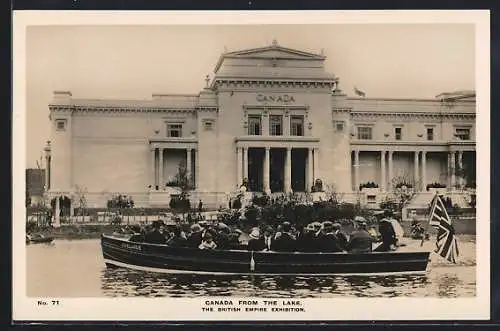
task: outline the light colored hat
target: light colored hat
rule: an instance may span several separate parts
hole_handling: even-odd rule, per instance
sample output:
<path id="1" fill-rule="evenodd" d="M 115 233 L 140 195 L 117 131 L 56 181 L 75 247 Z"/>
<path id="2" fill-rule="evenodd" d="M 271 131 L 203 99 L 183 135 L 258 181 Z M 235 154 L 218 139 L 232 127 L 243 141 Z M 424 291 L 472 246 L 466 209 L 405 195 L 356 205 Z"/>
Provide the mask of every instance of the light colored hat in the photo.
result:
<path id="1" fill-rule="evenodd" d="M 260 237 L 260 231 L 258 229 L 254 228 L 250 234 L 249 237 L 252 239 L 259 239 Z"/>
<path id="2" fill-rule="evenodd" d="M 196 224 L 191 225 L 191 227 L 190 227 L 193 232 L 200 232 L 202 229 L 200 225 L 195 223 Z"/>

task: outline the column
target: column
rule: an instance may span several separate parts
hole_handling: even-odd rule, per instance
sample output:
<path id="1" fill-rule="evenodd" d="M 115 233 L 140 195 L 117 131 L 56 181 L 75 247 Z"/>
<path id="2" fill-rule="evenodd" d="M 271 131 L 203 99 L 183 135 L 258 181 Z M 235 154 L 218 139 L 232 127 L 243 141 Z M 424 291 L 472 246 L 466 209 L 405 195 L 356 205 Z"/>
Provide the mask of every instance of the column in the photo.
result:
<path id="1" fill-rule="evenodd" d="M 355 150 L 354 153 L 354 185 L 355 191 L 358 191 L 359 189 L 359 169 L 360 165 L 359 160 L 359 155 L 360 151 L 359 150 Z"/>
<path id="2" fill-rule="evenodd" d="M 248 179 L 248 147 L 244 147 L 243 150 L 243 177 L 244 179 Z"/>
<path id="3" fill-rule="evenodd" d="M 237 187 L 239 188 L 242 184 L 242 148 L 238 147 L 237 148 Z"/>
<path id="4" fill-rule="evenodd" d="M 270 149 L 271 148 L 267 147 L 265 149 L 264 168 L 263 179 L 264 183 L 264 192 L 269 193 L 270 193 Z"/>
<path id="5" fill-rule="evenodd" d="M 58 196 L 54 197 L 56 198 L 55 203 L 54 222 L 53 226 L 57 228 L 58 227 L 60 227 L 60 197 Z"/>
<path id="6" fill-rule="evenodd" d="M 463 151 L 459 151 L 458 154 L 458 160 L 459 178 L 459 184 L 461 188 L 464 184 L 463 167 Z"/>
<path id="7" fill-rule="evenodd" d="M 267 109 L 264 109 L 263 115 L 262 118 L 262 135 L 265 136 L 269 136 L 269 114 Z"/>
<path id="8" fill-rule="evenodd" d="M 197 190 L 199 187 L 199 183 L 198 185 L 199 179 L 199 152 L 197 148 L 193 150 L 195 150 L 195 174 L 194 185 Z"/>
<path id="9" fill-rule="evenodd" d="M 393 172 L 393 151 L 388 151 L 388 175 L 389 179 L 388 184 L 388 190 L 392 190 Z"/>
<path id="10" fill-rule="evenodd" d="M 419 151 L 415 151 L 414 154 L 414 189 L 417 190 L 418 190 L 419 186 Z"/>
<path id="11" fill-rule="evenodd" d="M 153 185 L 152 188 L 154 190 L 156 189 L 157 181 L 157 175 L 156 166 L 155 162 L 156 160 L 155 153 L 156 155 L 156 150 L 157 149 L 153 148 L 151 150 L 151 156 L 152 176 L 151 185 Z"/>
<path id="12" fill-rule="evenodd" d="M 422 165 L 422 191 L 426 191 L 427 189 L 426 169 L 426 152 L 424 151 L 422 151 L 422 161 L 421 159 Z"/>
<path id="13" fill-rule="evenodd" d="M 46 161 L 45 178 L 45 191 L 48 191 L 50 189 L 49 185 L 50 167 L 50 157 L 46 157 L 45 159 Z"/>
<path id="14" fill-rule="evenodd" d="M 291 148 L 289 147 L 287 148 L 286 149 L 286 153 L 285 172 L 285 191 L 286 193 L 290 193 L 292 189 L 291 178 L 292 180 L 291 167 Z"/>
<path id="15" fill-rule="evenodd" d="M 283 135 L 286 136 L 290 136 L 291 131 L 290 130 L 290 118 L 291 118 L 289 114 L 285 114 L 283 118 Z"/>
<path id="16" fill-rule="evenodd" d="M 159 148 L 159 156 L 158 175 L 158 184 L 160 189 L 162 189 L 165 185 L 163 177 L 164 176 L 163 159 L 163 154 L 164 150 L 163 148 Z"/>
<path id="17" fill-rule="evenodd" d="M 381 151 L 381 184 L 380 186 L 382 191 L 385 191 L 386 187 L 386 158 L 385 160 L 386 151 Z"/>
<path id="18" fill-rule="evenodd" d="M 187 179 L 189 184 L 191 185 L 192 183 L 192 148 L 187 148 L 186 151 L 186 161 Z"/>
<path id="19" fill-rule="evenodd" d="M 308 148 L 308 167 L 307 176 L 308 174 L 307 182 L 308 186 L 307 191 L 311 190 L 313 185 L 314 185 L 313 168 L 313 150 L 312 148 Z"/>
<path id="20" fill-rule="evenodd" d="M 319 150 L 318 148 L 314 148 L 313 153 L 313 177 L 314 179 L 318 179 L 319 177 Z"/>
<path id="21" fill-rule="evenodd" d="M 451 179 L 451 188 L 453 189 L 455 186 L 455 162 L 456 164 L 455 156 L 455 152 L 451 152 L 450 155 L 450 161 Z"/>

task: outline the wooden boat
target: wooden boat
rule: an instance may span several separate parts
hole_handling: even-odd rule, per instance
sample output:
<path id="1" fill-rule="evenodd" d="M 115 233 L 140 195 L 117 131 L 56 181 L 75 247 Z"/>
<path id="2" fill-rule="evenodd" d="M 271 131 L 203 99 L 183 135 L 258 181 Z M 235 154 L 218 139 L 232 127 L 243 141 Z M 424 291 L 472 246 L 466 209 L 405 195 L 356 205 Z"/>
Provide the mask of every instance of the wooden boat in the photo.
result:
<path id="1" fill-rule="evenodd" d="M 104 261 L 107 267 L 120 267 L 138 270 L 169 273 L 250 274 L 296 275 L 377 274 L 425 273 L 429 259 L 430 252 L 395 252 L 351 253 L 255 252 L 244 250 L 203 250 L 195 248 L 179 248 L 162 245 L 134 242 L 121 238 L 103 234 L 101 238 L 101 244 Z"/>
<path id="2" fill-rule="evenodd" d="M 26 243 L 51 243 L 54 239 L 54 237 L 50 236 L 45 236 L 41 234 L 33 234 L 31 235 L 26 235 Z"/>

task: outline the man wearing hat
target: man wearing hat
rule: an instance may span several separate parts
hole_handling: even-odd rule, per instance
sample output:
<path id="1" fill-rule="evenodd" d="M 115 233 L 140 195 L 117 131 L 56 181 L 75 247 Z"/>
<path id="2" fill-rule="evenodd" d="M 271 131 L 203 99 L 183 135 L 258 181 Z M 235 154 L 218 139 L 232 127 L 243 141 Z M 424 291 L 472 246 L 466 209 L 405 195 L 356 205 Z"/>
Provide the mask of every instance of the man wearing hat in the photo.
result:
<path id="1" fill-rule="evenodd" d="M 291 234 L 291 230 L 292 228 L 290 223 L 286 221 L 282 223 L 282 231 L 280 236 L 275 239 L 275 241 L 274 250 L 279 251 L 292 252 L 296 250 L 296 241 L 295 237 Z"/>
<path id="2" fill-rule="evenodd" d="M 372 251 L 372 238 L 370 234 L 367 230 L 367 222 L 358 222 L 357 225 L 357 230 L 351 233 L 349 242 L 347 247 L 349 252 L 356 253 L 366 253 Z"/>
<path id="3" fill-rule="evenodd" d="M 195 223 L 196 224 L 191 225 L 191 234 L 188 236 L 187 241 L 187 245 L 194 248 L 199 247 L 202 241 L 202 228 L 199 224 Z"/>
<path id="4" fill-rule="evenodd" d="M 264 231 L 263 242 L 264 240 L 264 250 L 269 251 L 271 251 L 273 248 L 274 243 L 273 234 L 273 228 L 270 226 L 266 226 L 265 230 Z"/>
<path id="5" fill-rule="evenodd" d="M 326 252 L 340 252 L 342 251 L 341 247 L 336 235 L 334 233 L 334 227 L 332 221 L 325 221 L 322 225 L 322 230 L 319 236 L 320 243 L 320 247 L 321 251 Z"/>
<path id="6" fill-rule="evenodd" d="M 336 236 L 338 244 L 341 250 L 343 251 L 347 250 L 347 248 L 348 242 L 347 237 L 344 232 L 340 231 L 342 230 L 342 228 L 341 224 L 338 223 L 334 223 L 333 225 L 334 235 Z"/>
<path id="7" fill-rule="evenodd" d="M 379 233 L 381 234 L 382 244 L 378 246 L 376 250 L 381 252 L 386 251 L 390 251 L 392 246 L 395 246 L 397 242 L 396 234 L 392 225 L 390 221 L 390 217 L 392 217 L 392 212 L 388 210 L 384 210 L 383 214 L 379 214 Z"/>

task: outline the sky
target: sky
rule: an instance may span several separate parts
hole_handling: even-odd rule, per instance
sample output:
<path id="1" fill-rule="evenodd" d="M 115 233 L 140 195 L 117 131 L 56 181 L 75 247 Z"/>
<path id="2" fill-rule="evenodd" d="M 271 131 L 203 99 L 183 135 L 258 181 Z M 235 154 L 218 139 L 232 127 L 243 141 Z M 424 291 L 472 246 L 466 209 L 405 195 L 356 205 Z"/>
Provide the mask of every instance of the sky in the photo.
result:
<path id="1" fill-rule="evenodd" d="M 364 91 L 367 97 L 416 98 L 434 98 L 438 93 L 475 88 L 475 30 L 472 24 L 331 24 L 327 25 L 240 25 L 90 26 L 29 26 L 26 32 L 26 130 L 27 134 L 26 167 L 35 167 L 42 154 L 45 143 L 50 138 L 49 105 L 54 90 L 70 90 L 75 98 L 148 99 L 155 93 L 198 93 L 205 85 L 205 75 L 213 76 L 213 71 L 222 52 L 269 46 L 275 38 L 281 46 L 319 54 L 323 51 L 326 57 L 325 70 L 340 78 L 339 87 L 350 96 L 354 96 L 354 86 Z"/>

